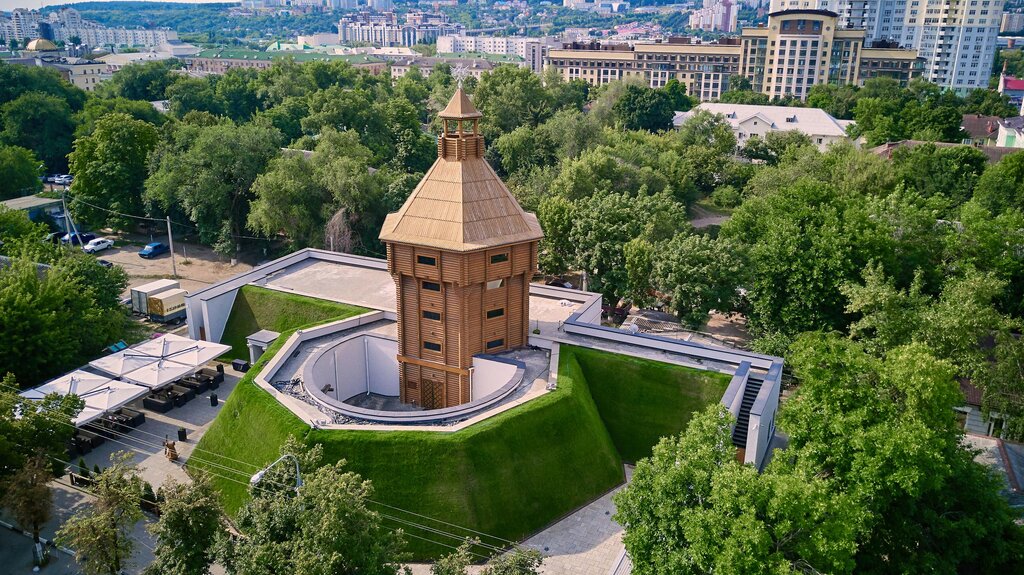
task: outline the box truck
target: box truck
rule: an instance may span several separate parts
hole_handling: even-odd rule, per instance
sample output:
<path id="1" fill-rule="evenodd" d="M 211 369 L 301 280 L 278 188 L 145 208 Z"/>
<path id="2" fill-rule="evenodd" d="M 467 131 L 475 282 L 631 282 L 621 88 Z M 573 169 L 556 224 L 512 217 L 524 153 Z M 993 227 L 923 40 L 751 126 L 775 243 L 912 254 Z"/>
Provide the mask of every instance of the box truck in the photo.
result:
<path id="1" fill-rule="evenodd" d="M 181 288 L 179 282 L 175 280 L 163 279 L 149 283 L 130 289 L 132 313 L 148 316 L 149 314 L 148 304 L 149 298 L 155 295 L 168 290 Z"/>
<path id="2" fill-rule="evenodd" d="M 149 297 L 148 302 L 148 315 L 152 321 L 163 323 L 180 323 L 186 317 L 185 297 L 188 293 L 182 289 L 170 289 Z"/>

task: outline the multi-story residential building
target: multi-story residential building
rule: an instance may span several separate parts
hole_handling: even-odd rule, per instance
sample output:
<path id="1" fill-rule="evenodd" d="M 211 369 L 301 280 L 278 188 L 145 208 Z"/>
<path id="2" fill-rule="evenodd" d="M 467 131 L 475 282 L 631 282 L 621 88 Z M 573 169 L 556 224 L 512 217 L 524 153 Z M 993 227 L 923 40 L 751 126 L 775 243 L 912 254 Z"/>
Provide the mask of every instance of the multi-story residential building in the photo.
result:
<path id="1" fill-rule="evenodd" d="M 638 77 L 653 87 L 662 87 L 671 79 L 676 79 L 687 87 L 688 93 L 703 100 L 716 99 L 726 90 L 729 76 L 740 74 L 740 44 L 738 39 L 724 39 L 719 42 L 702 43 L 690 38 L 673 38 L 667 43 L 626 45 L 628 44 L 568 43 L 561 49 L 550 49 L 546 64 L 555 68 L 566 80 L 581 79 L 595 85 Z"/>
<path id="2" fill-rule="evenodd" d="M 689 93 L 702 100 L 717 99 L 728 87 L 728 78 L 735 74 L 750 79 L 754 90 L 773 97 L 794 96 L 803 99 L 815 84 L 860 84 L 866 79 L 884 75 L 894 77 L 903 84 L 922 73 L 922 63 L 914 51 L 886 48 L 865 48 L 863 30 L 837 29 L 837 14 L 828 11 L 803 9 L 778 12 L 771 15 L 767 26 L 744 29 L 739 38 L 725 38 L 713 43 L 700 43 L 687 38 L 673 38 L 661 44 L 610 45 L 569 43 L 562 49 L 551 49 L 546 63 L 561 72 L 565 79 L 582 78 L 596 85 L 631 77 L 641 78 L 651 87 L 660 87 L 673 78 L 686 85 Z"/>
<path id="3" fill-rule="evenodd" d="M 840 28 L 865 29 L 865 46 L 872 46 L 879 41 L 896 42 L 903 48 L 915 49 L 924 60 L 923 78 L 942 86 L 963 93 L 972 89 L 987 87 L 990 74 L 989 68 L 994 56 L 1004 0 L 772 0 L 772 13 L 794 9 L 820 9 L 838 13 Z"/>
<path id="4" fill-rule="evenodd" d="M 689 17 L 689 28 L 696 30 L 713 31 L 719 31 L 729 33 L 737 32 L 737 19 L 739 8 L 732 0 L 704 0 L 702 8 L 693 11 Z"/>
<path id="5" fill-rule="evenodd" d="M 103 46 L 139 46 L 153 48 L 178 39 L 177 32 L 168 29 L 118 28 L 106 27 L 83 19 L 78 11 L 71 8 L 67 8 L 42 16 L 39 12 L 22 9 L 17 9 L 13 11 L 9 20 L 0 19 L 0 31 L 8 42 L 12 39 L 20 41 L 27 38 L 41 37 L 56 42 L 69 42 L 73 38 L 78 38 L 82 45 L 98 47 Z"/>
<path id="6" fill-rule="evenodd" d="M 623 13 L 628 12 L 630 8 L 630 2 L 621 0 L 563 0 L 563 7 L 568 8 L 572 10 L 597 12 L 602 14 Z"/>
<path id="7" fill-rule="evenodd" d="M 522 58 L 525 66 L 538 74 L 543 70 L 544 60 L 547 50 L 556 45 L 555 39 L 548 38 L 511 37 L 448 35 L 437 38 L 437 54 L 449 54 L 474 53 L 500 55 L 513 55 Z"/>
<path id="8" fill-rule="evenodd" d="M 414 13 L 407 14 L 405 24 L 398 24 L 396 15 L 392 12 L 378 13 L 361 12 L 358 14 L 342 18 L 338 25 L 340 43 L 363 42 L 383 46 L 412 46 L 416 44 L 425 44 L 434 43 L 439 36 L 463 33 L 464 25 L 450 22 L 445 15 Z"/>
<path id="9" fill-rule="evenodd" d="M 1012 13 L 1003 13 L 1002 16 L 999 31 L 1001 33 L 1017 33 L 1024 30 L 1024 13 L 1018 12 L 1014 12 Z"/>

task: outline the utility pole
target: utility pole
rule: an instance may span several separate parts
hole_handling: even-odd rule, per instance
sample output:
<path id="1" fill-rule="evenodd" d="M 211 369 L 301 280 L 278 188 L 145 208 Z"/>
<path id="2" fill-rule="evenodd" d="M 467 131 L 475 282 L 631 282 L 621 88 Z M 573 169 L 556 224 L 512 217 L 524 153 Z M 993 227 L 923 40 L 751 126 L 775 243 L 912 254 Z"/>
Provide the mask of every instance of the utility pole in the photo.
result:
<path id="1" fill-rule="evenodd" d="M 167 225 L 167 230 L 169 243 L 169 247 L 171 255 L 172 261 L 172 271 L 174 278 L 177 278 L 176 266 L 172 232 L 171 229 L 171 223 L 170 218 L 168 215 L 166 219 Z"/>
<path id="2" fill-rule="evenodd" d="M 66 228 L 70 225 L 70 230 L 66 230 L 66 232 L 74 234 L 71 236 L 72 240 L 68 242 L 69 246 L 73 246 L 74 238 L 78 238 L 78 233 L 72 218 L 68 210 L 65 198 L 67 189 L 65 186 L 61 193 L 62 206 L 64 211 Z M 80 238 L 79 243 L 81 244 Z"/>

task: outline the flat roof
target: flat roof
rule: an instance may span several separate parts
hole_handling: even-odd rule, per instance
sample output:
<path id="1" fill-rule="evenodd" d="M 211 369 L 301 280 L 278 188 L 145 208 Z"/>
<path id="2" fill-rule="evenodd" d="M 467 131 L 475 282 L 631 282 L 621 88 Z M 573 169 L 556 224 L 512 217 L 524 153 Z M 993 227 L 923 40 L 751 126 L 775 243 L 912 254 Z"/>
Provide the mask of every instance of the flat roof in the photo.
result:
<path id="1" fill-rule="evenodd" d="M 379 269 L 320 259 L 308 258 L 287 267 L 253 283 L 272 289 L 374 309 L 392 312 L 396 310 L 396 292 L 394 280 L 386 269 Z"/>
<path id="2" fill-rule="evenodd" d="M 61 199 L 46 198 L 35 195 L 21 197 L 5 200 L 1 203 L 6 207 L 13 210 L 25 210 L 53 205 L 60 205 Z"/>

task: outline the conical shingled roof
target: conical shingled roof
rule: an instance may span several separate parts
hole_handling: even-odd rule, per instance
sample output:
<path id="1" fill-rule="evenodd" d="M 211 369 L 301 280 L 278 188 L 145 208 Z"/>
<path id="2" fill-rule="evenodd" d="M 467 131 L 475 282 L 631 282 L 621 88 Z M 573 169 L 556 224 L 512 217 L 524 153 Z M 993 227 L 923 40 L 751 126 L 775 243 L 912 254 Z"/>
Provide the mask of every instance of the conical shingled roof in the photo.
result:
<path id="1" fill-rule="evenodd" d="M 482 117 L 482 113 L 477 110 L 468 97 L 460 85 L 456 91 L 452 98 L 444 110 L 439 113 L 439 117 L 453 119 L 465 119 L 478 118 Z"/>
<path id="2" fill-rule="evenodd" d="M 425 246 L 457 252 L 469 252 L 498 246 L 539 240 L 544 236 L 535 215 L 524 211 L 499 177 L 479 153 L 469 153 L 459 159 L 456 154 L 439 157 L 400 209 L 386 217 L 379 237 L 383 242 Z M 460 88 L 446 109 L 455 114 L 478 113 Z M 449 119 L 468 117 L 445 115 Z"/>

